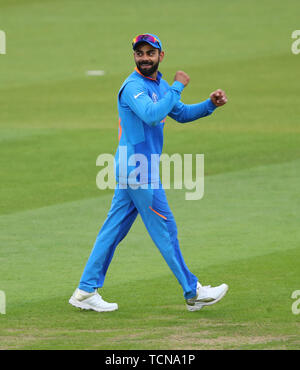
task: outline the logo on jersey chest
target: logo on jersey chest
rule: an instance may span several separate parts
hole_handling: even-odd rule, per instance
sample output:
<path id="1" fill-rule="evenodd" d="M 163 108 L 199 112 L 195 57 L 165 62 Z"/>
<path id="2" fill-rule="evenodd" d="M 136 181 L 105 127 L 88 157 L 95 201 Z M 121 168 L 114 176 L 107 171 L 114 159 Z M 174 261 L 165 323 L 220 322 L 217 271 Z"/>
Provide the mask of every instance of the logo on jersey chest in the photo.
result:
<path id="1" fill-rule="evenodd" d="M 152 94 L 152 99 L 155 104 L 158 100 L 158 97 L 156 93 L 154 91 Z"/>

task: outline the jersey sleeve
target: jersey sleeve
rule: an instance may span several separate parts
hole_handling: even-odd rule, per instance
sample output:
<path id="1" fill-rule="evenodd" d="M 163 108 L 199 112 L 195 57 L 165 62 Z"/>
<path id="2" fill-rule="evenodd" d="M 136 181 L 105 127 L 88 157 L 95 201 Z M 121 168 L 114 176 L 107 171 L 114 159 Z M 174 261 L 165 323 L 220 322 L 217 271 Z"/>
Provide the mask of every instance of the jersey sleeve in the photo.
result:
<path id="1" fill-rule="evenodd" d="M 181 93 L 184 87 L 183 83 L 176 81 L 171 85 L 169 90 L 164 96 L 164 97 L 157 102 L 153 102 L 149 96 L 146 87 L 142 83 L 138 83 L 133 80 L 125 85 L 121 95 L 120 100 L 121 104 L 126 104 L 142 121 L 151 126 L 154 126 L 158 124 L 171 112 L 174 107 L 180 100 Z"/>
<path id="2" fill-rule="evenodd" d="M 188 105 L 183 103 L 180 101 L 177 102 L 169 114 L 170 117 L 179 122 L 182 123 L 190 122 L 209 115 L 213 113 L 213 112 L 217 107 L 213 103 L 210 98 L 200 103 Z"/>

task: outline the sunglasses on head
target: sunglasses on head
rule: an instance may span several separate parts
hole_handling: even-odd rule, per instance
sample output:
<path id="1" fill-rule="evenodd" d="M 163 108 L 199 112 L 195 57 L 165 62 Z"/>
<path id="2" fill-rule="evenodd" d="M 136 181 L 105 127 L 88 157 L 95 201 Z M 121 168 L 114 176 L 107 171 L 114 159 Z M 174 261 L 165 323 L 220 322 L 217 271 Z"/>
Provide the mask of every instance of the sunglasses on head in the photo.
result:
<path id="1" fill-rule="evenodd" d="M 160 44 L 158 40 L 153 36 L 146 34 L 136 36 L 133 40 L 132 45 L 133 46 L 138 42 L 144 41 L 146 42 L 150 42 L 156 44 L 160 49 Z"/>

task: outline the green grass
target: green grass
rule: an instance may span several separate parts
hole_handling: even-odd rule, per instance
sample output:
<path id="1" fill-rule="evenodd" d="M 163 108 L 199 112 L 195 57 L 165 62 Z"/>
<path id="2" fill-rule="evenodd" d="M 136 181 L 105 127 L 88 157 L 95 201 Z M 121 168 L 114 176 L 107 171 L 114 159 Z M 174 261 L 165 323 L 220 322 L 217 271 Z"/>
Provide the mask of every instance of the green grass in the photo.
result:
<path id="1" fill-rule="evenodd" d="M 300 349 L 299 316 L 292 313 L 292 291 L 300 289 L 299 267 L 300 249 L 299 215 L 300 151 L 300 106 L 299 67 L 300 57 L 291 53 L 291 32 L 298 28 L 299 5 L 297 1 L 253 1 L 249 4 L 239 1 L 206 3 L 190 0 L 183 3 L 169 0 L 152 2 L 155 15 L 145 17 L 143 3 L 136 1 L 22 1 L 2 0 L 0 7 L 0 28 L 7 33 L 7 55 L 0 55 L 0 290 L 5 291 L 7 300 L 6 315 L 0 315 L 0 349 Z M 117 145 L 118 118 L 116 96 L 121 83 L 133 69 L 130 41 L 138 32 L 157 32 L 166 48 L 166 57 L 160 69 L 170 83 L 177 69 L 188 72 L 192 80 L 181 97 L 185 103 L 193 103 L 204 99 L 216 88 L 225 88 L 230 102 L 209 117 L 192 124 L 180 125 L 168 119 L 166 123 L 164 153 L 205 153 L 205 196 L 199 201 L 185 201 L 185 190 L 167 190 L 167 196 L 177 223 L 181 247 L 186 263 L 204 284 L 229 283 L 230 289 L 226 297 L 216 305 L 195 313 L 186 312 L 180 287 L 152 242 L 139 218 L 116 251 L 102 292 L 107 301 L 118 301 L 119 311 L 110 313 L 81 312 L 70 306 L 68 300 L 77 284 L 97 234 L 110 206 L 112 190 L 100 191 L 96 186 L 96 159 L 100 153 L 114 153 Z M 101 77 L 86 77 L 85 70 L 103 69 L 107 73 Z"/>

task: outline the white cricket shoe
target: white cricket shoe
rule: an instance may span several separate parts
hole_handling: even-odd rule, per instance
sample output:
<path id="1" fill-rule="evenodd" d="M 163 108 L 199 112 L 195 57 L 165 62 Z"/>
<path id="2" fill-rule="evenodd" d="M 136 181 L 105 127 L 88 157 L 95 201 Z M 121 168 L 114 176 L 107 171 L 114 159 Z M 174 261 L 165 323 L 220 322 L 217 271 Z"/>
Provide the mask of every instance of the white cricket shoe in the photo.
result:
<path id="1" fill-rule="evenodd" d="M 197 311 L 201 309 L 202 307 L 212 305 L 218 302 L 224 297 L 227 292 L 229 288 L 227 284 L 222 284 L 219 286 L 215 287 L 207 286 L 202 286 L 198 281 L 197 284 L 197 295 L 194 297 L 190 299 L 186 299 L 186 305 L 188 310 L 191 311 Z"/>
<path id="2" fill-rule="evenodd" d="M 118 305 L 115 303 L 109 303 L 103 300 L 101 296 L 98 294 L 97 290 L 91 293 L 86 292 L 77 288 L 71 297 L 69 301 L 70 304 L 76 307 L 87 310 L 93 310 L 99 312 L 105 312 L 114 311 L 118 309 Z"/>

